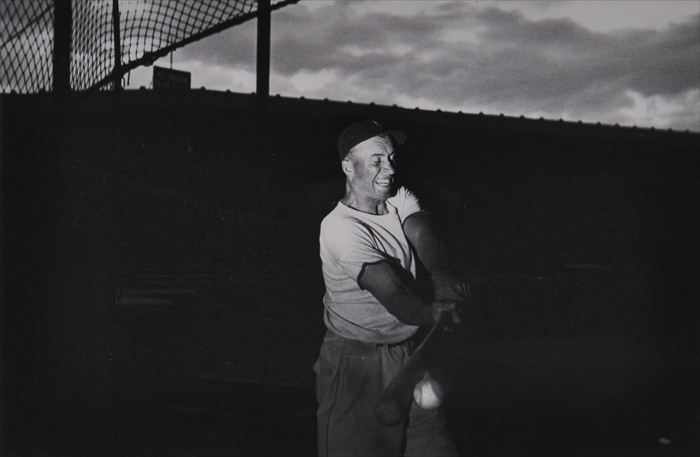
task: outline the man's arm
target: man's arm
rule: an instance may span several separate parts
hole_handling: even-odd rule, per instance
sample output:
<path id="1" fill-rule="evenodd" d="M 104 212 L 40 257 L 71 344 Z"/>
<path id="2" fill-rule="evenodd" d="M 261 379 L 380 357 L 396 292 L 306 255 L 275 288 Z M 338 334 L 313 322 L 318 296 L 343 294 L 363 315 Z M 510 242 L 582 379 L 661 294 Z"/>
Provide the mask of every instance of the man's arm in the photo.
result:
<path id="1" fill-rule="evenodd" d="M 439 235 L 436 227 L 429 214 L 421 211 L 408 216 L 403 223 L 404 232 L 420 260 L 430 274 L 434 290 L 435 298 L 439 300 L 447 300 L 460 301 L 465 299 L 464 283 L 458 279 L 452 270 L 449 263 L 447 246 Z"/>
<path id="2" fill-rule="evenodd" d="M 437 322 L 442 312 L 454 310 L 454 303 L 445 301 L 435 301 L 428 307 L 412 288 L 412 279 L 402 267 L 388 260 L 364 265 L 358 279 L 358 285 L 372 293 L 387 310 L 403 323 L 414 325 L 430 325 Z"/>

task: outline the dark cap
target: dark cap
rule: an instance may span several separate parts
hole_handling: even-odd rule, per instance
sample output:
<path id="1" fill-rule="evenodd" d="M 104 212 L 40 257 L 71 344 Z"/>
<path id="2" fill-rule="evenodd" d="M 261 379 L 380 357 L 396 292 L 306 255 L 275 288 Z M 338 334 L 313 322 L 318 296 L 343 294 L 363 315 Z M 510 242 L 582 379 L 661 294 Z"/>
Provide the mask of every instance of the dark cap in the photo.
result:
<path id="1" fill-rule="evenodd" d="M 352 124 L 345 128 L 339 136 L 337 146 L 340 160 L 344 159 L 352 148 L 358 144 L 372 137 L 387 134 L 391 139 L 395 146 L 401 145 L 406 141 L 406 136 L 404 132 L 395 130 L 388 130 L 378 122 L 373 120 L 364 120 Z"/>

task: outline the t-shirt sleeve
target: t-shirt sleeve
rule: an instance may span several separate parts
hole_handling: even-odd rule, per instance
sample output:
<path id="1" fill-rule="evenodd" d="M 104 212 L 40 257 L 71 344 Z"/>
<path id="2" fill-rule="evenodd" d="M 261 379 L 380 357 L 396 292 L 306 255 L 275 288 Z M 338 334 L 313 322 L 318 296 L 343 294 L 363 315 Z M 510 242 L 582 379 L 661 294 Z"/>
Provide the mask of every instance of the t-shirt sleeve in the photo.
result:
<path id="1" fill-rule="evenodd" d="M 326 221 L 321 225 L 320 235 L 321 255 L 324 261 L 332 262 L 340 267 L 344 272 L 355 280 L 357 280 L 365 264 L 369 264 L 389 259 L 384 252 L 377 249 L 368 228 L 358 221 L 353 221 L 349 219 Z"/>
<path id="2" fill-rule="evenodd" d="M 402 186 L 397 191 L 395 195 L 388 200 L 389 203 L 396 207 L 401 222 L 403 223 L 407 217 L 422 210 L 420 203 L 416 195 L 406 188 Z"/>

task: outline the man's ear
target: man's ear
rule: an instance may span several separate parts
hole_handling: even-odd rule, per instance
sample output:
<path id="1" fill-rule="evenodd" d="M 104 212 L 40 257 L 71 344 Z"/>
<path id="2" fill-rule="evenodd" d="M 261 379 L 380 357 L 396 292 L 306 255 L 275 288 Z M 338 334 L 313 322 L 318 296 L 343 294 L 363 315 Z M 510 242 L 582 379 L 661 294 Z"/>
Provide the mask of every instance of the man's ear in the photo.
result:
<path id="1" fill-rule="evenodd" d="M 352 161 L 348 156 L 341 161 L 341 166 L 344 174 L 347 176 L 351 176 L 354 172 L 354 167 Z"/>

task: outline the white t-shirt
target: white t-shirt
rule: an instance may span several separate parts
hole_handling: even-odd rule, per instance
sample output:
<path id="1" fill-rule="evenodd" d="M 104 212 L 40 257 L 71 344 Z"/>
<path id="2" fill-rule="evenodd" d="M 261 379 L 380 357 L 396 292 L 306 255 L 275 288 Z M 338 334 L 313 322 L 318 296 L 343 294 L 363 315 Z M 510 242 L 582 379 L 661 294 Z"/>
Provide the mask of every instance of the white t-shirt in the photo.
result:
<path id="1" fill-rule="evenodd" d="M 326 291 L 323 298 L 325 325 L 333 332 L 347 338 L 373 343 L 393 343 L 402 341 L 413 335 L 419 327 L 402 323 L 393 315 L 368 291 L 361 288 L 357 280 L 364 265 L 392 258 L 415 278 L 416 268 L 414 254 L 403 231 L 402 224 L 407 217 L 421 210 L 417 197 L 401 186 L 394 196 L 387 200 L 387 213 L 383 215 L 374 215 L 355 210 L 340 202 L 321 222 L 320 235 L 320 254 Z"/>

